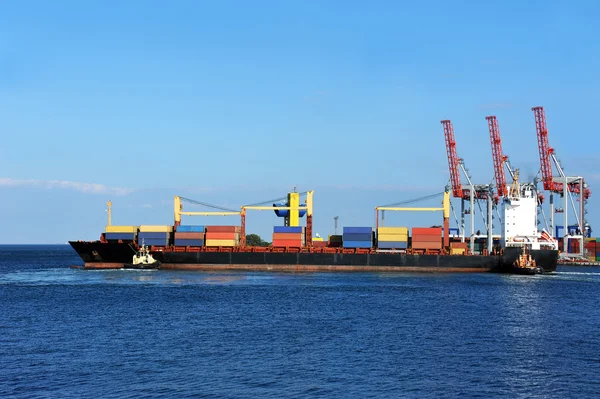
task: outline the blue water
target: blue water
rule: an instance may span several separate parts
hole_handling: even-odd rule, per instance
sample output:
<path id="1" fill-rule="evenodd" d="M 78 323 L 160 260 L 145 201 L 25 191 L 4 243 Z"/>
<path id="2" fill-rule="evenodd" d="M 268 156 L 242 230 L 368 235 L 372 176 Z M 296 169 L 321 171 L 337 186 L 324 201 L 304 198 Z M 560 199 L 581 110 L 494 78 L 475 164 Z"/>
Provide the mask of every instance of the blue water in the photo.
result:
<path id="1" fill-rule="evenodd" d="M 23 398 L 49 397 L 66 398 L 97 397 L 303 398 L 308 397 L 346 398 L 463 397 L 591 398 L 600 396 L 600 268 L 560 267 L 554 276 L 508 276 L 489 274 L 435 274 L 345 273 L 296 274 L 255 272 L 217 273 L 170 271 L 87 271 L 68 268 L 81 262 L 69 246 L 0 246 L 0 397 Z"/>

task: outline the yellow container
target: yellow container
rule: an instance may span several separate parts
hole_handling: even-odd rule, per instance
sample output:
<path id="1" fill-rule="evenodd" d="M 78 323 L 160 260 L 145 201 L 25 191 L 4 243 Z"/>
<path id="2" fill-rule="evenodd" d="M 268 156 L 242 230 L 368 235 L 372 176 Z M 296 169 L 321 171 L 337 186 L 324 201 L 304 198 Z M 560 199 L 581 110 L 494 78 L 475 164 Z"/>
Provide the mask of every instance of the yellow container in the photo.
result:
<path id="1" fill-rule="evenodd" d="M 380 234 L 404 234 L 408 235 L 408 228 L 406 227 L 378 227 L 377 231 L 379 235 Z"/>
<path id="2" fill-rule="evenodd" d="M 233 246 L 237 246 L 239 241 L 237 240 L 217 239 L 210 239 L 205 241 L 205 245 L 208 246 L 229 246 L 227 247 Z"/>
<path id="3" fill-rule="evenodd" d="M 314 237 L 313 236 L 312 241 L 324 241 L 323 237 Z"/>
<path id="4" fill-rule="evenodd" d="M 143 226 L 139 226 L 139 231 L 142 232 L 163 232 L 167 233 L 173 231 L 173 226 L 153 225 L 141 225 Z"/>
<path id="5" fill-rule="evenodd" d="M 385 233 L 387 234 L 378 233 L 377 237 L 379 241 L 404 241 L 404 242 L 408 241 L 408 234 L 393 234 Z"/>
<path id="6" fill-rule="evenodd" d="M 461 248 L 451 248 L 451 255 L 464 255 L 466 250 L 467 249 Z"/>
<path id="7" fill-rule="evenodd" d="M 106 226 L 105 232 L 110 233 L 136 233 L 138 229 L 138 226 L 121 226 L 109 225 L 111 226 Z"/>

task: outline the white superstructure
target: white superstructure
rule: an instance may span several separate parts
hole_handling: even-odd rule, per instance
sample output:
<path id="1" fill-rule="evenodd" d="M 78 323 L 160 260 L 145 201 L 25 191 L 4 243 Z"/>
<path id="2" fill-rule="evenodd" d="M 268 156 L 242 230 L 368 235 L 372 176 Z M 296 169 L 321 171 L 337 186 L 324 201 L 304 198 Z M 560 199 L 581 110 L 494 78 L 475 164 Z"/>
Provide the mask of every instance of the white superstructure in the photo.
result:
<path id="1" fill-rule="evenodd" d="M 509 195 L 502 199 L 502 218 L 503 224 L 502 228 L 501 243 L 502 247 L 519 247 L 526 246 L 530 249 L 558 249 L 558 243 L 546 231 L 539 231 L 538 226 L 538 198 L 533 186 L 530 184 L 519 184 L 518 176 L 508 190 Z"/>

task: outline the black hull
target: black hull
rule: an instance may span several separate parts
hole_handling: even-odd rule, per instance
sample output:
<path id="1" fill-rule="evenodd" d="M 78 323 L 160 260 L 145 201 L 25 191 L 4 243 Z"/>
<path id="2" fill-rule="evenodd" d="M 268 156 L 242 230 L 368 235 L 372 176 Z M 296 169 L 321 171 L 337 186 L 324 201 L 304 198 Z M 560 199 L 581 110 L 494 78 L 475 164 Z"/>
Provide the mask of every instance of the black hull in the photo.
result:
<path id="1" fill-rule="evenodd" d="M 166 252 L 158 251 L 152 253 L 155 259 L 160 262 L 162 269 L 194 269 L 215 270 L 236 269 L 240 270 L 323 271 L 377 270 L 386 271 L 487 271 L 505 273 L 517 273 L 513 265 L 520 253 L 518 249 L 508 248 L 502 256 L 434 255 L 418 255 L 383 253 L 359 254 L 325 253 L 289 253 L 267 252 Z M 117 268 L 129 263 L 136 252 L 132 245 L 124 243 L 109 243 L 72 241 L 71 245 L 85 263 L 86 268 Z M 558 256 L 558 251 L 540 250 L 530 252 L 538 265 L 543 267 L 544 272 L 555 272 Z"/>
<path id="2" fill-rule="evenodd" d="M 123 264 L 132 262 L 133 257 L 137 252 L 137 250 L 133 244 L 123 243 L 103 243 L 99 241 L 70 241 L 69 243 L 85 263 L 119 263 Z"/>

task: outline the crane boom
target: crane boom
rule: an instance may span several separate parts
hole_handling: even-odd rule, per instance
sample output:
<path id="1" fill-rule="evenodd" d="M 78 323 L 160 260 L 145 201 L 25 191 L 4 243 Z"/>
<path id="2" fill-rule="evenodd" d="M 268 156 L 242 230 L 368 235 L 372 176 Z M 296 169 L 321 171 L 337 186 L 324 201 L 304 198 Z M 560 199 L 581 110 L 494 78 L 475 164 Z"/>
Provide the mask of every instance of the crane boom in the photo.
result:
<path id="1" fill-rule="evenodd" d="M 532 108 L 535 118 L 541 169 L 543 182 L 545 190 L 562 194 L 564 191 L 564 183 L 554 181 L 552 170 L 552 159 L 555 153 L 555 150 L 549 146 L 548 133 L 545 114 L 544 107 L 538 106 Z M 591 195 L 591 191 L 589 187 L 582 188 L 580 182 L 568 183 L 569 192 L 577 194 L 583 194 L 584 199 L 588 199 Z"/>
<path id="2" fill-rule="evenodd" d="M 502 145 L 499 128 L 496 116 L 487 116 L 486 119 L 488 122 L 494 167 L 495 177 L 497 189 L 497 192 L 495 200 L 498 202 L 499 197 L 503 197 L 508 194 L 504 164 L 509 158 L 503 154 Z"/>
<path id="3" fill-rule="evenodd" d="M 551 157 L 555 150 L 549 146 L 548 135 L 546 124 L 545 112 L 544 112 L 543 107 L 533 107 L 536 125 L 540 162 L 543 183 L 545 190 L 555 192 L 562 192 L 563 188 L 563 183 L 557 183 L 553 182 Z"/>
<path id="4" fill-rule="evenodd" d="M 441 122 L 443 126 L 446 145 L 449 168 L 452 186 L 452 192 L 454 197 L 460 198 L 464 198 L 459 171 L 459 159 L 456 150 L 456 143 L 452 124 L 450 120 L 442 120 Z"/>

